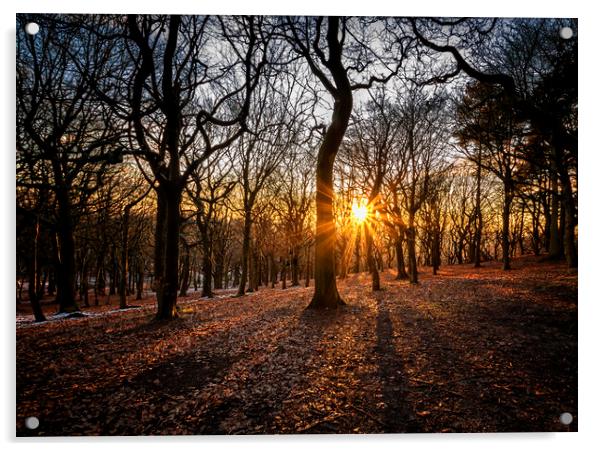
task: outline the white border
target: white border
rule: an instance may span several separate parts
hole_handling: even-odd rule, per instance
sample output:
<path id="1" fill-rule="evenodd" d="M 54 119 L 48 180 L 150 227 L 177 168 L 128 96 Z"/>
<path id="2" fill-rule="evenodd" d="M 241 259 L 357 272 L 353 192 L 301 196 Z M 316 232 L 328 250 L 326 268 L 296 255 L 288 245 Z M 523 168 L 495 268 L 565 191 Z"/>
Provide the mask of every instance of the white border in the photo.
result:
<path id="1" fill-rule="evenodd" d="M 3 104 L 0 108 L 3 145 L 1 151 L 0 176 L 3 250 L 0 285 L 6 295 L 2 297 L 3 314 L 1 320 L 4 345 L 4 363 L 1 374 L 0 440 L 11 449 L 41 445 L 51 450 L 74 449 L 83 446 L 101 450 L 109 446 L 123 449 L 131 447 L 162 450 L 171 444 L 179 449 L 236 448 L 244 447 L 249 450 L 282 449 L 332 448 L 342 445 L 349 449 L 396 449 L 407 448 L 423 451 L 432 449 L 461 450 L 496 450 L 542 448 L 548 450 L 595 449 L 602 441 L 599 435 L 602 400 L 600 396 L 601 353 L 599 349 L 602 316 L 599 260 L 601 254 L 599 225 L 602 218 L 600 214 L 602 155 L 600 148 L 601 110 L 600 82 L 602 73 L 600 65 L 602 39 L 599 33 L 602 17 L 591 2 L 565 1 L 530 2 L 523 0 L 505 0 L 501 2 L 471 2 L 463 0 L 409 1 L 397 0 L 304 0 L 295 4 L 273 0 L 171 1 L 127 0 L 106 0 L 90 2 L 71 0 L 22 0 L 14 5 L 1 4 L 2 67 L 0 74 Z M 579 232 L 580 270 L 579 281 L 579 432 L 558 434 L 427 434 L 396 436 L 315 436 L 247 437 L 97 438 L 66 439 L 50 438 L 41 440 L 15 439 L 15 361 L 14 308 L 15 204 L 14 187 L 15 73 L 15 12 L 141 13 L 283 14 L 409 15 L 537 17 L 578 17 L 580 57 L 579 80 L 580 97 Z"/>

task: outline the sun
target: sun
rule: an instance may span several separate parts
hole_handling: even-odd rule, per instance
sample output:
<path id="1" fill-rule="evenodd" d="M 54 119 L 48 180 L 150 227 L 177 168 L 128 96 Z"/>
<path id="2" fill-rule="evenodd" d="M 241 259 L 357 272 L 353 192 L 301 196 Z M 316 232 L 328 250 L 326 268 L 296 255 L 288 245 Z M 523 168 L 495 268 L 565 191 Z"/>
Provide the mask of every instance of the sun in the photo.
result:
<path id="1" fill-rule="evenodd" d="M 352 206 L 352 214 L 354 219 L 357 224 L 362 224 L 366 219 L 368 215 L 368 208 L 366 204 L 367 203 L 358 203 L 354 202 Z"/>

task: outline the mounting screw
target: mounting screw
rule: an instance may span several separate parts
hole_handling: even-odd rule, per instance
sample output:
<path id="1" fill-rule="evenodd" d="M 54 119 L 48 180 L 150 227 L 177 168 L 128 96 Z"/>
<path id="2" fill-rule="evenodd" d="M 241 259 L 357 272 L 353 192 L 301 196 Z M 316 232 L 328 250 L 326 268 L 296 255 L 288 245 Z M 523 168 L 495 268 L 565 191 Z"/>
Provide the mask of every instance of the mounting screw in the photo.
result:
<path id="1" fill-rule="evenodd" d="M 39 426 L 40 422 L 38 418 L 34 416 L 30 416 L 32 417 L 27 417 L 25 420 L 25 425 L 27 429 L 33 430 L 37 429 Z"/>
<path id="2" fill-rule="evenodd" d="M 560 36 L 561 38 L 566 40 L 570 39 L 573 35 L 573 31 L 572 28 L 568 27 L 562 27 L 560 31 Z"/>
<path id="3" fill-rule="evenodd" d="M 572 423 L 573 419 L 573 418 L 572 414 L 568 412 L 565 412 L 561 414 L 559 418 L 561 423 L 565 425 L 568 425 Z"/>
<path id="4" fill-rule="evenodd" d="M 39 25 L 36 23 L 34 22 L 30 22 L 25 25 L 25 29 L 26 33 L 33 36 L 39 32 Z"/>

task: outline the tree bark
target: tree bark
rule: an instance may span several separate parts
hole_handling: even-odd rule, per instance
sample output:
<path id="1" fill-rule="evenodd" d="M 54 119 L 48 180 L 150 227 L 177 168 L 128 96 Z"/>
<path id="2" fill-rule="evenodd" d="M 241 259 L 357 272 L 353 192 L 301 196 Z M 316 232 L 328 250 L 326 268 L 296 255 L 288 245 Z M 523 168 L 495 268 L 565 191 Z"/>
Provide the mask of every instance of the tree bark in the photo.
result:
<path id="1" fill-rule="evenodd" d="M 248 275 L 248 266 L 250 246 L 250 240 L 252 221 L 251 213 L 247 208 L 245 212 L 243 231 L 243 242 L 241 264 L 241 272 L 240 276 L 238 289 L 237 296 L 244 296 Z"/>
<path id="2" fill-rule="evenodd" d="M 292 275 L 291 286 L 300 286 L 299 279 L 299 249 L 298 245 L 292 246 L 291 267 Z"/>
<path id="3" fill-rule="evenodd" d="M 502 220 L 503 218 L 502 241 L 502 248 L 503 270 L 509 270 L 510 268 L 510 213 L 512 198 L 511 189 L 508 183 L 504 183 L 504 198 Z"/>
<path id="4" fill-rule="evenodd" d="M 120 257 L 121 274 L 119 288 L 119 301 L 120 309 L 124 309 L 127 308 L 127 295 L 126 291 L 128 268 L 128 264 L 129 228 L 129 221 L 130 209 L 126 206 L 124 213 L 122 227 L 121 252 Z"/>
<path id="5" fill-rule="evenodd" d="M 163 273 L 158 294 L 158 308 L 156 316 L 158 320 L 167 320 L 177 318 L 178 315 L 176 307 L 178 290 L 179 237 L 180 231 L 180 212 L 181 190 L 177 187 L 171 186 L 165 190 L 166 212 L 165 220 L 164 263 Z"/>
<path id="6" fill-rule="evenodd" d="M 44 286 L 40 284 L 39 277 L 40 279 L 40 270 L 38 256 L 40 233 L 40 228 L 39 219 L 36 219 L 35 228 L 35 233 L 33 247 L 33 261 L 31 261 L 29 271 L 28 291 L 30 303 L 32 307 L 32 311 L 36 322 L 43 322 L 47 320 L 43 312 L 41 306 L 40 301 L 44 292 Z"/>
<path id="7" fill-rule="evenodd" d="M 407 232 L 408 236 L 408 258 L 409 280 L 411 284 L 418 284 L 418 275 L 416 255 L 416 248 L 415 225 L 415 220 L 413 208 L 411 207 L 408 220 L 408 228 Z"/>
<path id="8" fill-rule="evenodd" d="M 578 266 L 577 255 L 577 249 L 575 241 L 575 234 L 576 220 L 574 200 L 572 193 L 571 181 L 567 173 L 563 178 L 562 183 L 562 190 L 564 209 L 565 224 L 564 231 L 564 251 L 567 264 L 569 268 L 575 268 Z"/>
<path id="9" fill-rule="evenodd" d="M 57 290 L 57 298 L 59 305 L 59 312 L 64 313 L 69 313 L 80 310 L 75 299 L 75 271 L 76 273 L 74 230 L 70 201 L 67 193 L 60 192 L 57 192 L 58 210 L 59 214 L 57 235 L 58 243 L 57 247 L 58 251 Z"/>
<path id="10" fill-rule="evenodd" d="M 155 234 L 154 251 L 154 277 L 153 288 L 159 297 L 159 291 L 162 284 L 163 274 L 164 268 L 165 248 L 166 203 L 165 194 L 162 189 L 157 189 L 156 192 L 157 198 Z"/>
<path id="11" fill-rule="evenodd" d="M 318 152 L 316 178 L 316 234 L 315 257 L 315 290 L 309 308 L 326 309 L 331 309 L 344 304 L 338 292 L 336 283 L 335 260 L 335 251 L 336 233 L 333 214 L 333 168 L 335 158 L 349 122 L 353 103 L 352 92 L 348 87 L 335 101 L 332 119 Z"/>
<path id="12" fill-rule="evenodd" d="M 368 265 L 369 270 L 371 274 L 372 284 L 372 291 L 378 291 L 381 289 L 380 284 L 380 280 L 379 273 L 374 254 L 374 246 L 373 239 L 372 235 L 368 229 L 368 224 L 364 223 L 364 228 L 366 240 L 366 244 Z"/>
<path id="13" fill-rule="evenodd" d="M 179 296 L 183 297 L 187 295 L 187 292 L 190 285 L 190 250 L 189 246 L 185 244 L 184 247 L 185 248 L 184 255 L 184 259 L 182 271 L 180 290 Z"/>
<path id="14" fill-rule="evenodd" d="M 557 175 L 554 173 L 551 180 L 551 200 L 550 205 L 549 242 L 549 258 L 557 259 L 563 257 L 564 250 L 562 244 L 562 238 L 559 232 L 559 217 L 558 213 L 559 209 L 559 200 Z"/>
<path id="15" fill-rule="evenodd" d="M 281 282 L 281 286 L 282 290 L 287 288 L 286 281 L 286 260 L 281 257 L 280 260 L 281 273 L 280 276 Z"/>
<path id="16" fill-rule="evenodd" d="M 408 275 L 406 271 L 405 266 L 403 250 L 403 244 L 402 231 L 400 230 L 396 238 L 395 243 L 397 270 L 396 280 L 404 280 L 408 278 Z"/>
<path id="17" fill-rule="evenodd" d="M 305 283 L 305 287 L 309 287 L 310 283 L 311 274 L 310 273 L 311 266 L 310 263 L 310 248 L 311 247 L 307 246 L 306 251 L 306 262 Z"/>
<path id="18" fill-rule="evenodd" d="M 482 228 L 483 225 L 481 203 L 481 191 L 482 173 L 481 160 L 482 150 L 480 144 L 477 159 L 477 180 L 475 209 L 476 211 L 476 223 L 474 241 L 474 253 L 473 257 L 474 263 L 474 267 L 477 268 L 481 266 L 481 250 Z"/>

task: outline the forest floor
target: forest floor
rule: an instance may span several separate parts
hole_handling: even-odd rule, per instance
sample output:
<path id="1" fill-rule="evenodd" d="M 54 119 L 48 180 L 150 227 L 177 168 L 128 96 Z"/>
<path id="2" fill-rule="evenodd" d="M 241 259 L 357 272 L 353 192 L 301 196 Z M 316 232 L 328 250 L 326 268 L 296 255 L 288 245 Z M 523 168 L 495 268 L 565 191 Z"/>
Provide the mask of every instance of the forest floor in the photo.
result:
<path id="1" fill-rule="evenodd" d="M 368 274 L 352 275 L 338 285 L 347 305 L 332 313 L 306 310 L 313 288 L 265 289 L 241 298 L 197 299 L 193 293 L 183 300 L 180 320 L 154 323 L 152 307 L 37 324 L 18 321 L 16 350 L 17 366 L 17 436 L 44 435 L 236 434 L 537 431 L 577 431 L 577 273 L 568 271 L 562 263 L 541 263 L 531 256 L 513 262 L 514 270 L 502 272 L 499 263 L 487 263 L 478 270 L 469 265 L 443 267 L 436 277 L 424 271 L 417 286 L 394 280 L 392 271 L 382 274 L 384 291 L 372 293 Z M 25 417 L 38 416 L 41 426 L 32 432 L 24 427 Z M 576 418 L 569 427 L 560 423 L 559 415 L 568 411 Z"/>

